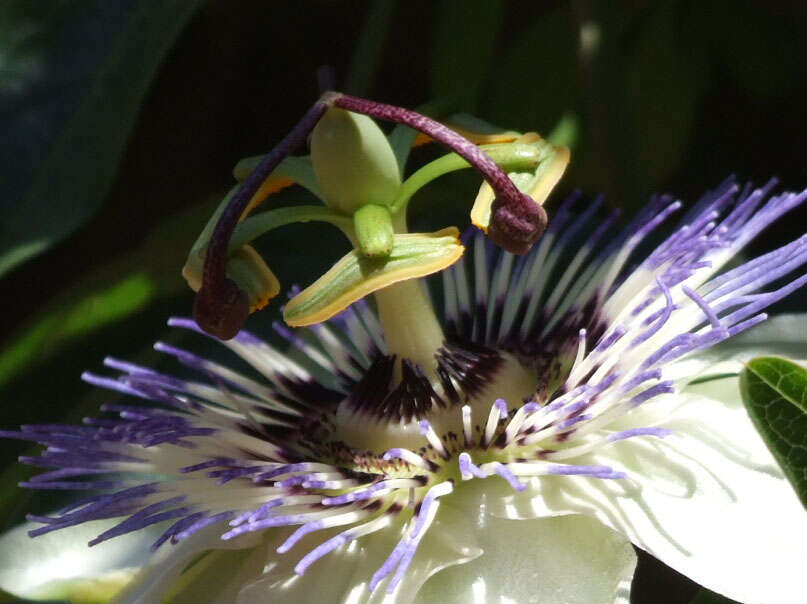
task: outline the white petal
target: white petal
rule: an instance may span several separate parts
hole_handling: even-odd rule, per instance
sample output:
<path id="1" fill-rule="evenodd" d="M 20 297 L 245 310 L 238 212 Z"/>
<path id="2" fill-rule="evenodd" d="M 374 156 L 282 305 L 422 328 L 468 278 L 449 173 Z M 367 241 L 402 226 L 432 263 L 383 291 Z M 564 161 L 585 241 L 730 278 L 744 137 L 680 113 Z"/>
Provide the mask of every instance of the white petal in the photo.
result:
<path id="1" fill-rule="evenodd" d="M 607 465 L 629 472 L 627 480 L 599 480 L 573 476 L 544 478 L 532 481 L 524 493 L 508 493 L 495 483 L 489 487 L 502 493 L 500 497 L 491 498 L 490 512 L 504 518 L 534 518 L 576 513 L 588 514 L 627 536 L 631 541 L 700 584 L 727 597 L 747 603 L 789 602 L 798 600 L 803 591 L 803 570 L 807 555 L 807 515 L 743 409 L 736 378 L 710 381 L 687 388 L 683 394 L 664 397 L 630 415 L 636 427 L 655 423 L 666 413 L 670 415 L 660 424 L 673 430 L 673 434 L 662 440 L 651 437 L 632 438 L 605 447 L 597 454 L 574 460 L 578 463 Z"/>
<path id="2" fill-rule="evenodd" d="M 161 602 L 171 591 L 180 588 L 177 582 L 183 572 L 200 554 L 213 550 L 229 550 L 252 549 L 261 544 L 261 536 L 257 534 L 250 534 L 228 541 L 221 540 L 220 535 L 228 529 L 226 522 L 220 522 L 200 530 L 176 545 L 164 544 L 116 601 L 120 604 L 136 604 L 144 602 Z M 217 575 L 221 581 L 227 580 L 225 575 Z M 215 574 L 215 568 L 210 570 Z"/>
<path id="3" fill-rule="evenodd" d="M 593 518 L 577 515 L 543 519 L 523 520 L 500 519 L 482 512 L 479 517 L 478 537 L 485 553 L 471 562 L 443 570 L 426 582 L 416 602 L 423 604 L 438 602 L 442 604 L 484 604 L 488 602 L 517 603 L 539 602 L 543 604 L 611 604 L 619 598 L 626 599 L 637 558 L 629 541 Z"/>
<path id="4" fill-rule="evenodd" d="M 386 580 L 370 595 L 367 586 L 374 573 L 384 562 L 395 546 L 402 533 L 402 527 L 397 525 L 364 537 L 328 554 L 309 567 L 303 576 L 294 575 L 293 568 L 305 553 L 338 531 L 307 537 L 291 551 L 282 556 L 274 553 L 274 549 L 288 536 L 288 532 L 276 531 L 270 537 L 270 561 L 264 578 L 242 589 L 237 604 L 263 604 L 268 601 L 335 603 L 365 603 L 402 604 L 411 602 L 424 582 L 435 573 L 449 566 L 462 563 L 479 555 L 472 524 L 445 497 L 434 523 L 426 534 L 403 581 L 392 595 L 386 593 Z"/>
<path id="5" fill-rule="evenodd" d="M 26 532 L 43 525 L 30 523 L 16 527 L 0 537 L 0 588 L 16 596 L 31 599 L 61 599 L 68 598 L 86 601 L 105 601 L 129 582 L 149 555 L 149 547 L 158 536 L 155 530 L 132 533 L 89 547 L 86 543 L 119 522 L 118 520 L 102 520 L 62 529 L 31 539 Z"/>
<path id="6" fill-rule="evenodd" d="M 610 493 L 610 505 L 601 507 L 599 517 L 631 538 L 636 544 L 705 587 L 741 602 L 785 602 L 798 600 L 803 593 L 803 571 L 807 555 L 807 514 L 752 425 L 741 403 L 736 378 L 714 381 L 690 388 L 685 401 L 663 425 L 674 430 L 673 435 L 662 441 L 633 439 L 616 444 L 609 450 L 611 462 L 624 468 L 635 482 L 634 489 L 627 480 L 621 489 L 612 484 L 599 485 L 600 491 Z M 725 401 L 719 401 L 706 395 L 719 396 Z"/>
<path id="7" fill-rule="evenodd" d="M 807 324 L 807 313 L 799 314 L 785 314 L 776 316 L 728 340 L 713 349 L 717 351 L 735 351 L 739 354 L 744 354 L 750 350 L 753 357 L 762 354 L 776 354 L 791 357 L 802 357 L 807 356 L 807 340 L 804 329 Z"/>
<path id="8" fill-rule="evenodd" d="M 807 337 L 805 337 L 805 326 L 807 326 L 807 314 L 786 314 L 771 318 L 758 325 L 707 350 L 689 357 L 679 363 L 686 368 L 685 374 L 702 376 L 717 375 L 740 371 L 744 363 L 756 356 L 774 355 L 797 359 L 807 359 Z"/>
<path id="9" fill-rule="evenodd" d="M 185 571 L 175 583 L 166 599 L 173 604 L 231 604 L 236 601 L 239 592 L 243 587 L 257 580 L 261 575 L 267 560 L 266 546 L 259 546 L 254 548 L 237 550 L 221 550 L 209 552 Z"/>

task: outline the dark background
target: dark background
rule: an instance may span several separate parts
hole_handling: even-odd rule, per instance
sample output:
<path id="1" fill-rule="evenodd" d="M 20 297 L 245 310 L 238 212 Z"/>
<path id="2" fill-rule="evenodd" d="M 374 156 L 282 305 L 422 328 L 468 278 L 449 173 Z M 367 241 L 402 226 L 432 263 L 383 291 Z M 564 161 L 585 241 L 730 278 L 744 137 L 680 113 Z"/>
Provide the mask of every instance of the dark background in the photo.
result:
<path id="1" fill-rule="evenodd" d="M 154 339 L 182 340 L 164 327 L 167 315 L 189 313 L 192 297 L 178 273 L 187 252 L 222 193 L 232 184 L 231 169 L 239 158 L 267 151 L 317 97 L 315 70 L 324 63 L 334 67 L 340 89 L 412 108 L 436 97 L 503 127 L 553 133 L 572 148 L 572 164 L 548 207 L 573 188 L 606 193 L 609 204 L 635 210 L 655 191 L 670 192 L 689 202 L 730 173 L 760 183 L 776 175 L 787 189 L 807 187 L 807 80 L 805 76 L 807 9 L 803 2 L 667 1 L 600 2 L 530 1 L 334 1 L 272 2 L 253 0 L 162 2 L 154 0 L 6 0 L 0 4 L 0 360 L 0 428 L 14 429 L 19 423 L 80 419 L 110 397 L 79 382 L 81 370 L 99 368 L 105 353 L 157 365 L 163 361 L 149 349 Z M 325 226 L 290 227 L 262 240 L 259 247 L 284 284 L 308 283 L 344 251 L 340 236 Z M 412 219 L 425 225 L 465 224 L 479 177 L 466 173 L 437 181 L 415 199 Z M 27 509 L 53 508 L 52 495 L 34 497 L 14 487 L 28 472 L 13 461 L 25 448 L 15 441 L 0 443 L 0 526 L 18 522 Z M 643 554 L 632 597 L 635 602 L 689 602 L 699 587 Z M 804 233 L 807 211 L 802 210 L 776 225 L 750 252 L 765 250 Z M 251 320 L 250 327 L 258 332 L 276 316 L 277 304 Z M 436 150 L 415 150 L 410 166 L 435 156 Z M 291 203 L 304 196 L 292 189 L 275 203 Z M 781 308 L 804 309 L 803 293 Z"/>

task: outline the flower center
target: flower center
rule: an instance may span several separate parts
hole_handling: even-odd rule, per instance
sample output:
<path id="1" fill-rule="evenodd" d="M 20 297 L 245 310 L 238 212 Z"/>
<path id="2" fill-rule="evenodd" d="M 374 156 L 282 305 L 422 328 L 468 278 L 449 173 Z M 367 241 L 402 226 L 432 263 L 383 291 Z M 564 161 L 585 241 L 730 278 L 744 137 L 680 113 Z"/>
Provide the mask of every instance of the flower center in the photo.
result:
<path id="1" fill-rule="evenodd" d="M 397 389 L 390 392 L 380 388 L 375 392 L 376 396 L 388 399 L 396 397 L 396 390 L 404 389 L 409 400 L 405 402 L 423 410 L 410 415 L 387 417 L 382 414 L 374 414 L 357 406 L 355 392 L 341 402 L 335 415 L 333 439 L 359 451 L 369 451 L 379 456 L 392 448 L 398 447 L 419 451 L 425 446 L 424 456 L 429 457 L 433 454 L 433 448 L 426 447 L 427 441 L 421 430 L 421 422 L 426 419 L 449 452 L 465 449 L 463 436 L 464 426 L 458 405 L 468 405 L 476 422 L 471 428 L 476 436 L 484 430 L 484 421 L 494 400 L 501 397 L 508 402 L 511 408 L 518 407 L 535 393 L 537 382 L 536 372 L 525 367 L 513 356 L 507 353 L 500 353 L 500 358 L 494 370 L 475 376 L 482 379 L 482 385 L 468 393 L 458 393 L 457 400 L 451 400 L 446 391 L 445 382 L 438 379 L 431 380 L 423 376 L 406 376 Z"/>

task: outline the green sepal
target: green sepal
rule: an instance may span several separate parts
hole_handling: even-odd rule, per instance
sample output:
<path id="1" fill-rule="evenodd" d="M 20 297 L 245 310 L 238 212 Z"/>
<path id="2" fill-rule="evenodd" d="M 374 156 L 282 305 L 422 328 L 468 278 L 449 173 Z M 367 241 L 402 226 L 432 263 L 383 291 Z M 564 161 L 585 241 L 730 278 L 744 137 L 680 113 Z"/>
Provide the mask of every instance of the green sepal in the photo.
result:
<path id="1" fill-rule="evenodd" d="M 361 207 L 369 203 L 390 205 L 401 183 L 397 159 L 384 133 L 373 120 L 366 116 L 335 108 L 329 108 L 311 134 L 311 157 L 315 174 L 327 205 L 343 213 L 352 214 Z"/>
<path id="2" fill-rule="evenodd" d="M 394 230 L 390 212 L 387 207 L 374 204 L 369 204 L 357 210 L 353 217 L 356 237 L 360 251 L 369 258 L 387 258 L 392 250 Z"/>
<path id="3" fill-rule="evenodd" d="M 775 357 L 758 357 L 749 362 L 740 374 L 740 387 L 744 404 L 755 426 L 796 492 L 803 505 L 807 508 L 807 370 L 786 359 Z"/>
<path id="4" fill-rule="evenodd" d="M 284 311 L 284 320 L 293 327 L 315 324 L 326 320 L 342 311 L 354 302 L 375 291 L 401 281 L 425 276 L 451 266 L 462 256 L 464 249 L 458 238 L 459 233 L 456 228 L 452 227 L 430 234 L 400 234 L 393 237 L 392 249 L 387 259 L 368 258 L 356 250 L 351 251 L 340 260 L 324 275 L 289 302 Z"/>

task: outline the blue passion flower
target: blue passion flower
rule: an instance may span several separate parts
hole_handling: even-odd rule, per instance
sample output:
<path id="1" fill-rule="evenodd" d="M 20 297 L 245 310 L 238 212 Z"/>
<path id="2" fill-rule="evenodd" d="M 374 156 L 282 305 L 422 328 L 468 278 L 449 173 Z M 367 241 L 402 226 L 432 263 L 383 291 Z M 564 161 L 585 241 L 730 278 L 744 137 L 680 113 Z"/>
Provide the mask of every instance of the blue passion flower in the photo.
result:
<path id="1" fill-rule="evenodd" d="M 87 418 L 82 425 L 31 425 L 1 435 L 42 444 L 45 451 L 22 462 L 49 469 L 22 486 L 92 492 L 53 514 L 29 517 L 28 535 L 47 544 L 32 561 L 20 530 L 4 537 L 0 587 L 28 598 L 116 592 L 120 602 L 205 601 L 253 603 L 279 600 L 301 602 L 612 602 L 626 599 L 636 561 L 631 542 L 710 589 L 745 602 L 789 601 L 801 590 L 800 567 L 807 554 L 807 516 L 740 405 L 736 379 L 738 361 L 758 350 L 753 334 L 764 332 L 765 309 L 807 283 L 807 236 L 756 258 L 731 264 L 744 247 L 774 221 L 807 199 L 807 192 L 773 194 L 774 182 L 757 189 L 728 179 L 693 205 L 674 228 L 666 227 L 683 205 L 665 196 L 655 197 L 626 227 L 597 216 L 597 207 L 574 195 L 559 207 L 539 243 L 520 257 L 497 247 L 476 230 L 458 240 L 465 253 L 430 284 L 443 303 L 438 315 L 423 279 L 400 279 L 375 290 L 375 303 L 360 298 L 327 320 L 294 330 L 276 322 L 275 330 L 291 344 L 285 353 L 244 329 L 223 343 L 242 365 L 220 363 L 162 342 L 155 347 L 197 374 L 180 378 L 110 357 L 104 363 L 115 375 L 84 374 L 86 382 L 124 394 L 129 400 L 104 406 L 105 417 Z M 126 552 L 144 552 L 135 562 L 113 553 L 83 564 L 74 543 L 90 533 L 88 554 L 124 542 Z M 193 319 L 173 318 L 169 325 L 206 335 Z M 71 545 L 72 565 L 57 563 L 63 541 Z"/>

